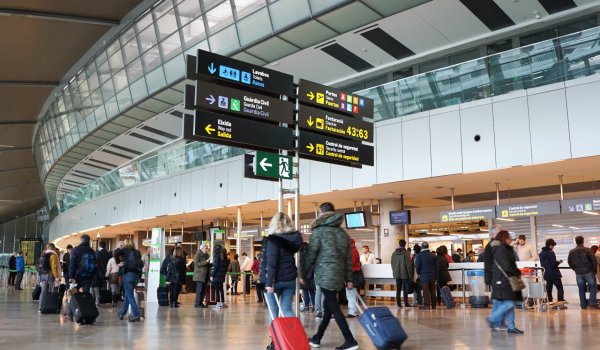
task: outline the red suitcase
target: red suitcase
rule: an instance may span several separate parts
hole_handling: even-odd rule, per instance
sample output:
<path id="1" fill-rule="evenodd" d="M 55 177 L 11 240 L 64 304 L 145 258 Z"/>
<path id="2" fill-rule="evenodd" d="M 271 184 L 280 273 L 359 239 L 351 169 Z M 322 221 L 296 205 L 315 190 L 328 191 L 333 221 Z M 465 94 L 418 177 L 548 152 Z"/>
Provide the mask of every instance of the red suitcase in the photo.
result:
<path id="1" fill-rule="evenodd" d="M 273 320 L 269 328 L 269 332 L 275 346 L 275 350 L 311 350 L 306 333 L 298 317 L 283 317 L 277 294 L 275 297 L 279 309 L 280 317 L 275 318 L 268 300 L 265 294 L 265 301 L 268 307 L 270 315 Z"/>

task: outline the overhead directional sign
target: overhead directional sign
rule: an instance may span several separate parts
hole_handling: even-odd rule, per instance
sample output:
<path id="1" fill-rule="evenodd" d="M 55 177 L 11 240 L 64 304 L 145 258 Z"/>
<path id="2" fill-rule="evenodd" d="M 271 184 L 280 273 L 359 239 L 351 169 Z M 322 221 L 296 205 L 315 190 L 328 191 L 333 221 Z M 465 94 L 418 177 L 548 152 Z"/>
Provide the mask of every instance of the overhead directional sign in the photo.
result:
<path id="1" fill-rule="evenodd" d="M 496 217 L 495 207 L 482 207 L 478 208 L 459 209 L 453 210 L 440 211 L 440 221 L 443 222 L 469 221 L 487 219 L 491 219 Z"/>
<path id="2" fill-rule="evenodd" d="M 228 82 L 248 88 L 252 88 L 278 94 L 291 96 L 294 92 L 293 77 L 290 75 L 241 61 L 202 50 L 198 50 L 197 57 L 197 75 Z"/>
<path id="3" fill-rule="evenodd" d="M 313 133 L 304 131 L 300 133 L 298 148 L 300 154 L 308 155 L 312 157 L 323 158 L 335 161 L 354 163 L 366 165 L 374 165 L 374 150 L 372 146 L 364 145 L 361 143 Z"/>
<path id="4" fill-rule="evenodd" d="M 260 176 L 287 179 L 293 179 L 293 166 L 292 157 L 288 156 L 258 151 L 255 160 L 255 175 Z"/>
<path id="5" fill-rule="evenodd" d="M 496 206 L 496 214 L 498 218 L 511 218 L 533 216 L 541 215 L 556 214 L 560 213 L 560 206 L 559 201 L 553 201 L 549 202 L 527 203 Z"/>
<path id="6" fill-rule="evenodd" d="M 207 109 L 229 114 L 230 113 L 265 121 L 280 122 L 290 124 L 294 123 L 293 104 L 290 102 L 258 94 L 205 82 L 197 83 L 196 92 L 195 107 Z"/>
<path id="7" fill-rule="evenodd" d="M 321 132 L 345 138 L 361 141 L 373 142 L 373 124 L 359 119 L 350 117 L 324 110 L 300 104 L 298 114 L 298 124 L 301 129 L 311 130 L 317 132 Z"/>
<path id="8" fill-rule="evenodd" d="M 564 200 L 561 201 L 562 213 L 588 212 L 592 211 L 596 211 L 600 210 L 600 198 L 596 197 L 590 197 L 588 198 L 584 198 Z"/>
<path id="9" fill-rule="evenodd" d="M 306 103 L 315 106 L 343 113 L 347 113 L 358 116 L 362 116 L 372 118 L 374 110 L 374 102 L 372 99 L 354 95 L 335 88 L 300 79 L 299 83 L 298 98 L 300 102 Z"/>
<path id="10" fill-rule="evenodd" d="M 193 125 L 193 133 L 191 136 L 189 130 L 184 130 L 184 135 L 207 142 L 216 143 L 231 146 L 253 149 L 273 149 L 290 150 L 294 148 L 293 130 L 288 128 L 281 127 L 264 123 L 260 123 L 242 118 L 196 110 Z M 184 122 L 184 128 L 190 128 L 190 122 Z"/>

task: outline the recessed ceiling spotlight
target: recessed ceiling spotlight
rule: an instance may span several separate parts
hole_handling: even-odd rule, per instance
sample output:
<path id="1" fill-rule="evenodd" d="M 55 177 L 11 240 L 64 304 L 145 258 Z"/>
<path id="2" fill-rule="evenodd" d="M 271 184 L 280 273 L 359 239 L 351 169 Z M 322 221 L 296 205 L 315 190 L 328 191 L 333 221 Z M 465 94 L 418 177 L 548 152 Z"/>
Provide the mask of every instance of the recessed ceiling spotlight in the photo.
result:
<path id="1" fill-rule="evenodd" d="M 538 11 L 534 11 L 536 12 L 533 12 L 533 16 L 537 19 L 541 19 L 542 17 L 542 16 Z"/>

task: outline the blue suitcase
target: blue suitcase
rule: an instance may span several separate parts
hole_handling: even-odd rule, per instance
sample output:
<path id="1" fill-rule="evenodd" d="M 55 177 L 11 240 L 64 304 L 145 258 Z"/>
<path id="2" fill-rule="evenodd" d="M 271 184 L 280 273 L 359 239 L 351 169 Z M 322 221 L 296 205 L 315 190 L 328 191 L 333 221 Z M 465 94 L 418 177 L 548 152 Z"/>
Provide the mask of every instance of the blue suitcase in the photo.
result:
<path id="1" fill-rule="evenodd" d="M 359 322 L 371 339 L 374 345 L 378 349 L 400 349 L 401 346 L 408 337 L 401 325 L 399 320 L 391 312 L 388 307 L 376 307 L 368 308 L 366 304 L 356 292 L 356 296 L 364 308 L 359 318 Z"/>
<path id="2" fill-rule="evenodd" d="M 447 309 L 451 309 L 454 307 L 454 303 L 452 295 L 450 290 L 448 286 L 445 286 L 440 289 L 441 297 L 443 301 L 447 308 Z"/>

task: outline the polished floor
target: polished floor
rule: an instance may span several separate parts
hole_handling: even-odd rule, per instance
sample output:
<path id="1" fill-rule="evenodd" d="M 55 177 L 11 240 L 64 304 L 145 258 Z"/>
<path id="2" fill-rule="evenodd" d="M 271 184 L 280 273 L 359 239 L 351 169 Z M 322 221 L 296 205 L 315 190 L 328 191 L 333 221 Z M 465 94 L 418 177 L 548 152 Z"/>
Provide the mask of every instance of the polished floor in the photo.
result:
<path id="1" fill-rule="evenodd" d="M 177 309 L 165 307 L 149 306 L 147 310 L 147 319 L 139 324 L 119 320 L 114 309 L 107 306 L 100 306 L 100 316 L 94 326 L 81 326 L 54 315 L 39 315 L 29 290 L 19 292 L 2 288 L 0 292 L 0 349 L 179 349 L 264 349 L 269 340 L 267 328 L 267 312 L 264 307 L 247 297 L 245 302 L 241 297 L 229 297 L 229 308 L 221 310 L 193 308 L 193 294 L 181 295 L 182 307 Z M 421 311 L 410 308 L 397 309 L 394 305 L 389 305 L 394 313 L 398 315 L 409 337 L 402 349 L 537 349 L 598 348 L 597 334 L 600 327 L 600 311 L 581 310 L 574 304 L 570 304 L 567 310 L 545 312 L 517 311 L 517 326 L 525 331 L 525 335 L 515 335 L 488 331 L 485 319 L 490 310 L 456 308 L 452 310 Z M 344 342 L 336 325 L 332 322 L 322 342 L 321 349 L 332 349 Z M 350 319 L 349 324 L 362 349 L 374 349 L 368 337 L 356 319 Z M 301 317 L 308 334 L 312 335 L 318 325 L 312 313 L 302 313 Z"/>

